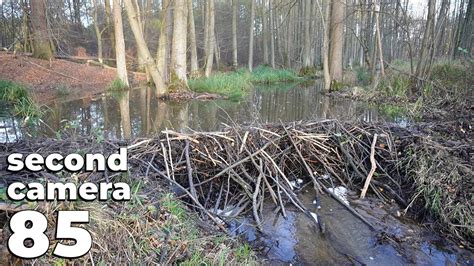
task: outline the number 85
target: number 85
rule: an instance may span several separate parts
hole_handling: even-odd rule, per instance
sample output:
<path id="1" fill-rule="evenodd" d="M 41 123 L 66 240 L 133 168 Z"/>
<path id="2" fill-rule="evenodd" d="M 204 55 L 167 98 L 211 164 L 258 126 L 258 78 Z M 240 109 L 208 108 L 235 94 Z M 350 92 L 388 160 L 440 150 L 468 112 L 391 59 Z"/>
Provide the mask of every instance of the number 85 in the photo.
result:
<path id="1" fill-rule="evenodd" d="M 13 234 L 8 238 L 8 248 L 10 252 L 18 257 L 25 259 L 31 259 L 41 257 L 47 252 L 50 243 L 48 237 L 44 234 L 47 229 L 47 218 L 41 213 L 37 211 L 27 210 L 18 212 L 11 217 L 9 225 Z M 55 240 L 75 240 L 75 245 L 65 245 L 58 242 L 53 251 L 53 255 L 58 257 L 69 258 L 77 258 L 87 254 L 92 245 L 92 238 L 89 232 L 83 228 L 71 227 L 72 223 L 78 223 L 80 224 L 89 223 L 89 211 L 58 211 L 55 236 Z M 25 246 L 26 239 L 32 241 L 32 245 Z"/>

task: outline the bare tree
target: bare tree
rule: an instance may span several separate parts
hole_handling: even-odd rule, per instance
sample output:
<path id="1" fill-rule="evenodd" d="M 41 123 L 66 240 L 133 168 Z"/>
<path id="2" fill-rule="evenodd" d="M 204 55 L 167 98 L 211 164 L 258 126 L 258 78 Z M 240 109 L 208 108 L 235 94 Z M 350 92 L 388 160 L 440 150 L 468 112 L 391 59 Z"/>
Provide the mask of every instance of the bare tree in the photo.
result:
<path id="1" fill-rule="evenodd" d="M 379 58 L 380 70 L 381 77 L 385 77 L 384 61 L 382 43 L 380 29 L 379 15 L 380 11 L 380 6 L 377 1 L 378 0 L 375 0 L 374 8 L 375 18 L 376 29 L 377 49 L 379 54 Z"/>
<path id="2" fill-rule="evenodd" d="M 199 67 L 198 62 L 197 45 L 196 36 L 195 25 L 194 16 L 193 5 L 193 1 L 191 0 L 187 0 L 188 14 L 189 37 L 191 54 L 191 70 L 190 68 L 191 77 L 195 77 L 199 76 Z"/>
<path id="3" fill-rule="evenodd" d="M 254 39 L 254 34 L 255 14 L 255 1 L 250 1 L 251 3 L 251 8 L 250 25 L 249 44 L 249 51 L 248 56 L 249 54 L 248 64 L 248 68 L 251 72 L 253 69 L 253 65 Z"/>
<path id="4" fill-rule="evenodd" d="M 102 32 L 99 27 L 98 15 L 98 11 L 99 7 L 97 3 L 97 0 L 92 0 L 93 8 L 93 22 L 96 35 L 97 39 L 97 44 L 98 50 L 97 55 L 98 53 L 98 61 L 101 63 L 103 63 L 103 55 L 102 36 Z"/>
<path id="5" fill-rule="evenodd" d="M 131 28 L 135 38 L 137 47 L 142 57 L 143 62 L 155 85 L 156 89 L 157 96 L 159 97 L 167 93 L 167 89 L 165 84 L 158 70 L 154 60 L 150 53 L 147 45 L 144 38 L 142 30 L 138 22 L 138 16 L 134 6 L 130 0 L 124 0 L 129 21 Z"/>
<path id="6" fill-rule="evenodd" d="M 31 17 L 33 52 L 33 57 L 37 58 L 49 60 L 53 57 L 53 52 L 51 46 L 48 30 L 47 23 L 45 3 L 44 0 L 37 0 L 35 1 L 30 1 L 31 11 Z"/>
<path id="7" fill-rule="evenodd" d="M 345 5 L 344 0 L 331 0 L 331 6 L 330 29 L 331 29 L 330 36 L 330 45 L 329 58 L 330 66 L 329 64 L 330 75 L 332 80 L 332 84 L 335 84 L 337 82 L 342 82 L 343 76 L 343 50 L 344 40 L 343 36 L 344 30 L 343 26 L 344 14 L 344 7 Z"/>
<path id="8" fill-rule="evenodd" d="M 231 0 L 232 2 L 232 41 L 233 61 L 233 66 L 234 70 L 237 70 L 238 66 L 238 52 L 237 33 L 237 19 L 238 1 L 240 0 Z"/>
<path id="9" fill-rule="evenodd" d="M 411 88 L 419 88 L 420 82 L 418 81 L 425 79 L 430 71 L 431 67 L 431 63 L 429 59 L 429 55 L 432 48 L 433 50 L 434 40 L 434 30 L 436 10 L 436 0 L 429 0 L 428 5 L 428 13 L 424 31 L 422 43 L 420 49 L 417 66 L 414 79 L 414 86 Z M 416 90 L 411 92 L 416 93 Z"/>
<path id="10" fill-rule="evenodd" d="M 310 67 L 311 65 L 311 37 L 312 37 L 310 33 L 311 15 L 311 0 L 305 0 L 304 5 L 304 33 L 303 54 L 303 67 Z"/>
<path id="11" fill-rule="evenodd" d="M 161 14 L 162 18 L 161 28 L 159 42 L 157 52 L 157 58 L 156 58 L 158 70 L 161 74 L 164 81 L 168 80 L 169 77 L 168 72 L 168 61 L 170 54 L 169 42 L 171 34 L 172 17 L 171 16 L 171 4 L 170 0 L 162 0 L 162 10 Z"/>
<path id="12" fill-rule="evenodd" d="M 173 78 L 176 78 L 181 83 L 179 87 L 187 87 L 187 58 L 186 54 L 187 46 L 187 7 L 186 0 L 174 0 L 174 17 L 172 49 L 171 53 L 172 57 L 171 61 Z"/>
<path id="13" fill-rule="evenodd" d="M 122 13 L 122 7 L 119 0 L 113 0 L 114 27 L 115 31 L 115 50 L 116 54 L 117 72 L 117 77 L 125 84 L 123 85 L 129 86 L 129 83 L 127 74 L 126 63 L 125 44 L 123 32 Z"/>
<path id="14" fill-rule="evenodd" d="M 215 45 L 215 2 L 214 0 L 210 0 L 208 1 L 208 5 L 207 12 L 208 10 L 207 18 L 208 16 L 207 23 L 208 23 L 206 26 L 208 34 L 207 35 L 207 45 L 205 71 L 205 76 L 208 77 L 211 75 L 213 65 Z"/>

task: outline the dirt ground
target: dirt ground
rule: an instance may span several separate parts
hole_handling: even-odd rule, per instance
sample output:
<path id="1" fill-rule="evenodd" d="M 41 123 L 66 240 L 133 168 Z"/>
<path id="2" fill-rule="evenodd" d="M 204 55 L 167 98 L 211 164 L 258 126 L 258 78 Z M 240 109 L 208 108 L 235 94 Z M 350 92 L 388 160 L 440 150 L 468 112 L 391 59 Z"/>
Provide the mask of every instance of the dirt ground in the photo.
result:
<path id="1" fill-rule="evenodd" d="M 72 62 L 67 60 L 57 59 L 50 61 L 41 60 L 26 56 L 3 53 L 0 53 L 0 79 L 11 80 L 28 86 L 34 98 L 39 102 L 49 102 L 58 96 L 58 91 L 66 89 L 77 97 L 84 95 L 98 94 L 104 92 L 107 86 L 116 76 L 115 70 L 111 69 L 105 69 L 101 67 Z M 142 73 L 130 73 L 129 78 L 130 82 L 135 85 L 146 81 L 146 76 Z"/>

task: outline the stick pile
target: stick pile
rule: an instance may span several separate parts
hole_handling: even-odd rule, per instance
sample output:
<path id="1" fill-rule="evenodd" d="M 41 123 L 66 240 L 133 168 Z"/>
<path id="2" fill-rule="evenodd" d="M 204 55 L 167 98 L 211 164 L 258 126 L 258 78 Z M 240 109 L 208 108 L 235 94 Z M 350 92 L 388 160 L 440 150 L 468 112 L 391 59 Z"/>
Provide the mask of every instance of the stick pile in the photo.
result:
<path id="1" fill-rule="evenodd" d="M 233 217 L 243 214 L 252 214 L 257 226 L 261 226 L 263 203 L 270 200 L 284 217 L 288 207 L 293 206 L 306 214 L 311 215 L 298 198 L 298 190 L 309 185 L 315 189 L 317 197 L 325 192 L 338 200 L 329 189 L 339 184 L 359 192 L 365 184 L 361 197 L 366 193 L 373 194 L 385 201 L 396 201 L 403 208 L 423 217 L 429 215 L 438 220 L 443 229 L 461 239 L 472 239 L 474 227 L 472 213 L 474 186 L 472 180 L 472 133 L 453 124 L 423 125 L 404 127 L 394 124 L 342 123 L 333 119 L 316 122 L 304 122 L 270 125 L 259 127 L 228 127 L 220 132 L 197 132 L 186 134 L 167 130 L 155 138 L 137 139 L 130 143 L 116 141 L 99 144 L 93 138 L 73 137 L 67 140 L 26 140 L 12 144 L 0 145 L 0 162 L 4 162 L 10 152 L 42 153 L 101 152 L 105 154 L 116 151 L 121 146 L 128 146 L 130 173 L 129 177 L 133 179 L 142 178 L 168 184 L 176 194 L 187 201 L 191 206 L 223 228 L 226 217 Z M 36 178 L 59 179 L 50 173 L 22 173 L 13 175 L 0 166 L 0 173 L 7 182 Z M 92 182 L 113 181 L 117 174 L 95 173 L 88 175 L 87 180 Z M 362 220 L 361 216 L 350 207 L 344 204 L 351 211 Z"/>

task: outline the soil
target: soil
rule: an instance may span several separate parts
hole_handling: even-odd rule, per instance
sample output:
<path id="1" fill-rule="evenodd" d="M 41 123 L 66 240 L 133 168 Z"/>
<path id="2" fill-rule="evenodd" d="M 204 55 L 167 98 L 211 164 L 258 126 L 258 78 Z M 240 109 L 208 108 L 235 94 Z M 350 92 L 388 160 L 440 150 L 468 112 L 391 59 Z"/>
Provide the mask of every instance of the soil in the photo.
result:
<path id="1" fill-rule="evenodd" d="M 116 71 L 113 69 L 106 69 L 99 66 L 91 66 L 60 59 L 56 59 L 49 61 L 37 59 L 31 57 L 20 55 L 15 55 L 2 52 L 0 55 L 0 79 L 9 80 L 20 83 L 29 87 L 30 91 L 37 102 L 43 103 L 51 101 L 58 96 L 58 91 L 60 87 L 65 87 L 73 94 L 77 96 L 96 94 L 104 92 L 107 86 L 116 76 Z M 146 75 L 143 73 L 129 73 L 129 80 L 133 86 L 146 82 Z"/>

